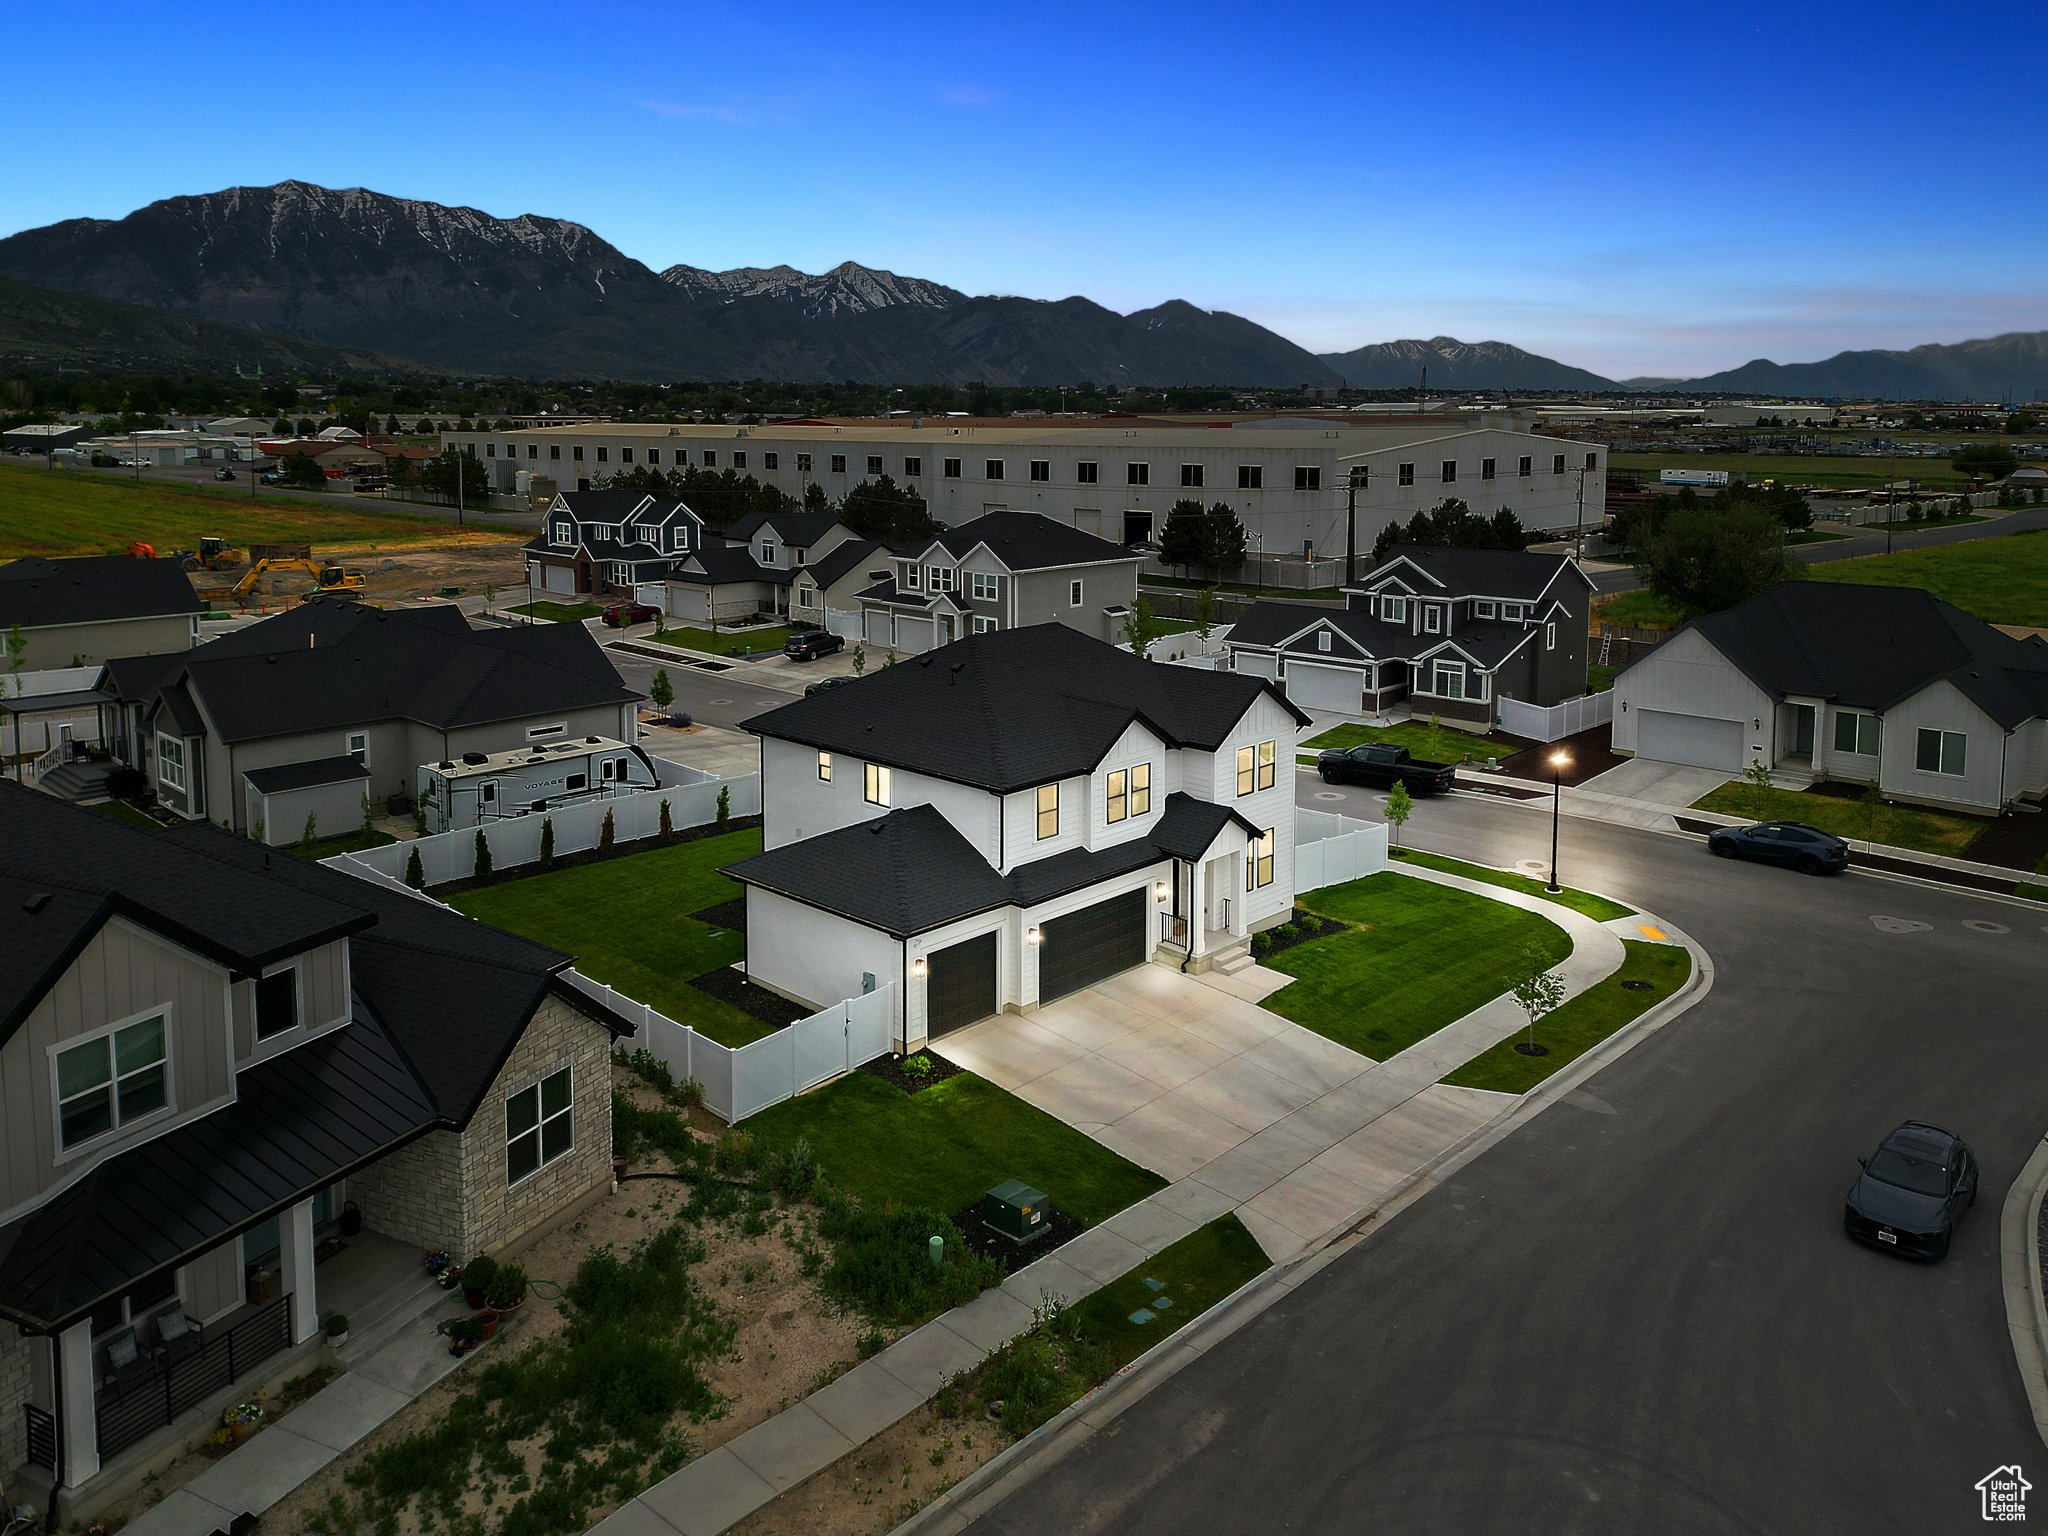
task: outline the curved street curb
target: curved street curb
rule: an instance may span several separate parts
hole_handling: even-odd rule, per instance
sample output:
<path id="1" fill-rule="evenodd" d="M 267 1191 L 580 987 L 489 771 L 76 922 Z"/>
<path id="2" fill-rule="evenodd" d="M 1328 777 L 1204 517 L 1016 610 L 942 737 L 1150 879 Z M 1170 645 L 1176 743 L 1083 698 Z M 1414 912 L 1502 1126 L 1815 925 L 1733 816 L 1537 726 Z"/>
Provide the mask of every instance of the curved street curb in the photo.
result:
<path id="1" fill-rule="evenodd" d="M 1525 1121 L 1564 1098 L 1583 1081 L 1700 1002 L 1711 989 L 1716 972 L 1710 957 L 1687 933 L 1647 912 L 1638 912 L 1693 956 L 1693 973 L 1684 987 L 1505 1107 L 1498 1115 L 1409 1174 L 1388 1194 L 1321 1245 L 1265 1271 L 1132 1362 L 1118 1374 L 1009 1447 L 894 1529 L 889 1536 L 953 1536 L 993 1509 L 1018 1488 L 1070 1456 L 1113 1419 L 1356 1246 L 1435 1185 L 1485 1152 Z M 2048 1140 L 2035 1155 L 2048 1182 Z M 2043 1380 L 2042 1396 L 2035 1398 L 2037 1421 L 2048 1398 L 2048 1379 Z M 2038 1315 L 2042 1304 L 2037 1289 L 2033 1302 Z M 2043 1337 L 2048 1339 L 2048 1318 L 2042 1319 Z"/>
<path id="2" fill-rule="evenodd" d="M 2044 1306 L 2039 1215 L 2044 1195 L 2048 1195 L 2048 1138 L 2041 1140 L 2009 1189 L 2001 1214 L 2001 1270 L 2009 1333 L 2038 1434 L 2048 1444 L 2048 1306 Z"/>

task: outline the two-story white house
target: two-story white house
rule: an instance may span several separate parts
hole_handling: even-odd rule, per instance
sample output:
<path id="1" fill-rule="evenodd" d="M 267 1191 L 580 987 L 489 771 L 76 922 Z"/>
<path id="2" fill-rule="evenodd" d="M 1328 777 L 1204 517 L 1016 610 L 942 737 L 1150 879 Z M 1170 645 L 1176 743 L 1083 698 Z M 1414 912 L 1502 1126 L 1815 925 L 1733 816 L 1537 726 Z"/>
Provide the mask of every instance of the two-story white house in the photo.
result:
<path id="1" fill-rule="evenodd" d="M 1102 538 L 1034 512 L 997 511 L 944 530 L 928 541 L 893 553 L 889 578 L 859 593 L 862 638 L 868 646 L 911 655 L 974 634 L 1053 622 L 1112 644 L 1121 638 L 1124 620 L 1137 599 L 1140 556 Z"/>
<path id="2" fill-rule="evenodd" d="M 131 826 L 0 781 L 0 1224 L 0 1476 L 13 1496 L 56 1490 L 58 1516 L 76 1522 L 168 1452 L 218 1427 L 221 1407 L 275 1379 L 316 1348 L 325 1315 L 386 1293 L 395 1256 L 409 1296 L 420 1284 L 409 1254 L 425 1247 L 464 1257 L 518 1243 L 610 1188 L 610 1048 L 627 1027 L 567 982 L 568 957 L 396 890 L 284 856 L 199 822 L 167 831 Z"/>
<path id="3" fill-rule="evenodd" d="M 705 545 L 703 520 L 683 502 L 630 490 L 558 492 L 548 507 L 539 532 L 524 546 L 529 586 L 536 594 L 565 597 L 596 595 L 632 599 L 641 584 L 660 581 L 676 563 Z"/>
<path id="4" fill-rule="evenodd" d="M 1294 906 L 1294 752 L 1303 717 L 1270 682 L 1246 676 L 1153 664 L 1055 622 L 979 634 L 749 720 L 761 742 L 765 851 L 725 871 L 746 887 L 750 979 L 800 1001 L 818 1005 L 898 981 L 902 1003 L 897 1037 L 906 1049 L 999 1011 L 1026 1011 L 1149 960 L 1200 970 L 1243 950 L 1252 931 L 1284 921 Z"/>

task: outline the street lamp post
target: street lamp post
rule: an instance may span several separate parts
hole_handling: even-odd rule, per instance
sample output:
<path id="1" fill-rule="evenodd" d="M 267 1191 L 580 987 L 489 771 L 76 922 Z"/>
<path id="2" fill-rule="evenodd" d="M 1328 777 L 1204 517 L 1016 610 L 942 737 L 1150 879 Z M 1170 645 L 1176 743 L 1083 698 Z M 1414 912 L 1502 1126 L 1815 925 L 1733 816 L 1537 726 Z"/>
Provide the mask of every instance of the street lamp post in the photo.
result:
<path id="1" fill-rule="evenodd" d="M 1571 764 L 1570 755 L 1561 750 L 1552 754 L 1550 764 L 1553 769 L 1553 820 L 1550 881 L 1546 888 L 1548 893 L 1555 894 L 1561 891 L 1558 875 L 1559 832 L 1561 813 L 1561 777 L 1563 769 Z"/>

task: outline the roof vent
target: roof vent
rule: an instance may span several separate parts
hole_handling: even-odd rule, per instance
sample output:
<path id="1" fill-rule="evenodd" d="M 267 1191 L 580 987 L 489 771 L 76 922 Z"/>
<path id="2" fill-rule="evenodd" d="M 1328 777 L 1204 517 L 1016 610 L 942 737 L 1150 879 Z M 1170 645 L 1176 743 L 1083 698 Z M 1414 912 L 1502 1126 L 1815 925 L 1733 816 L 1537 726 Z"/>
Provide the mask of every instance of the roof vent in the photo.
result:
<path id="1" fill-rule="evenodd" d="M 584 738 L 586 744 L 599 744 L 600 738 L 594 735 L 589 735 Z"/>
<path id="2" fill-rule="evenodd" d="M 484 764 L 487 760 L 487 755 L 480 752 L 465 752 L 462 759 L 463 763 L 474 766 Z"/>
<path id="3" fill-rule="evenodd" d="M 441 770 L 452 770 L 456 765 L 452 759 L 445 759 L 437 763 L 436 767 Z"/>
<path id="4" fill-rule="evenodd" d="M 23 911 L 30 915 L 38 915 L 46 908 L 52 898 L 52 892 L 37 892 L 30 895 L 23 903 Z"/>
<path id="5" fill-rule="evenodd" d="M 873 820 L 870 824 L 871 835 L 881 835 L 885 829 L 886 817 Z M 37 899 L 48 899 L 45 897 Z"/>

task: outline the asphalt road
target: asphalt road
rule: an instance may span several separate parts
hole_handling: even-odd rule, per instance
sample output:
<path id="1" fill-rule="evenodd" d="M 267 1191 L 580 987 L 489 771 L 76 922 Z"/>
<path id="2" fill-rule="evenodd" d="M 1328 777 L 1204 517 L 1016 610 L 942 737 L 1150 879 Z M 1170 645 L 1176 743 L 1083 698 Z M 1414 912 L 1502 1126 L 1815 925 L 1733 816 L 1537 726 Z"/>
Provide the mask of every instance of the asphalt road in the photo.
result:
<path id="1" fill-rule="evenodd" d="M 1941 1532 L 1980 1528 L 1975 1481 L 2003 1463 L 2043 1461 L 2007 1336 L 1999 1272 L 1998 1206 L 2047 1122 L 2048 1039 L 2039 1004 L 2048 976 L 2047 913 L 1868 874 L 1822 879 L 1712 860 L 1696 842 L 1570 819 L 1563 824 L 1563 877 L 1643 904 L 1694 935 L 1720 968 L 1707 998 L 1390 1221 L 1386 1227 L 1163 1385 L 977 1525 L 978 1532 L 1237 1532 L 1510 1533 Z M 1851 1244 L 1839 1227 L 1855 1156 L 1908 1116 L 1952 1125 L 1978 1148 L 1985 1192 L 1944 1264 L 1926 1267 Z M 1551 821 L 1542 808 L 1465 795 L 1419 807 L 1406 841 L 1503 865 L 1547 856 Z M 1372 791 L 1331 792 L 1304 774 L 1302 803 L 1363 814 Z M 1883 932 L 1877 916 L 1926 926 Z"/>

